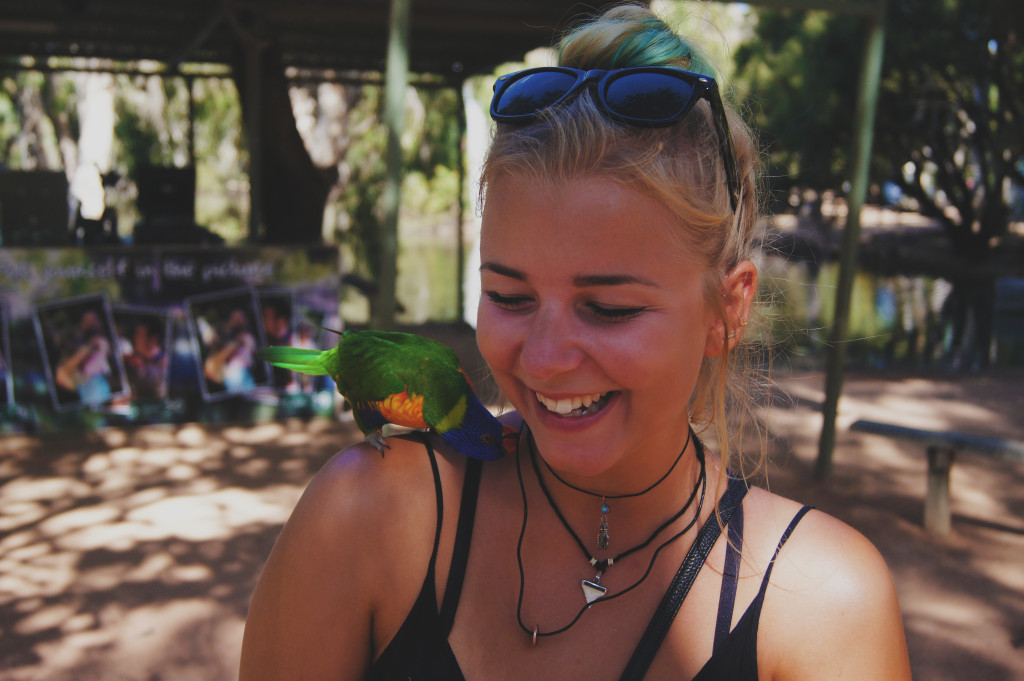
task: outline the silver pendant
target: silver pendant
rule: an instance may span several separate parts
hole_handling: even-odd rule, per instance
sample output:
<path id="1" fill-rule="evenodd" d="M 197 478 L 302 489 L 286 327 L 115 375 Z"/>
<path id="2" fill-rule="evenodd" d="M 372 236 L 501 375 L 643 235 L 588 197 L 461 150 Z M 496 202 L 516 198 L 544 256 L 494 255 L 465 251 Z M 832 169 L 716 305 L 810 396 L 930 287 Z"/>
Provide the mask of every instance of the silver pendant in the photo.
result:
<path id="1" fill-rule="evenodd" d="M 583 579 L 581 582 L 582 591 L 588 605 L 604 596 L 607 591 L 607 589 L 599 584 L 589 580 Z"/>
<path id="2" fill-rule="evenodd" d="M 596 545 L 598 550 L 607 550 L 609 542 L 608 522 L 607 513 L 611 510 L 604 499 L 601 506 L 602 516 L 600 522 Z"/>

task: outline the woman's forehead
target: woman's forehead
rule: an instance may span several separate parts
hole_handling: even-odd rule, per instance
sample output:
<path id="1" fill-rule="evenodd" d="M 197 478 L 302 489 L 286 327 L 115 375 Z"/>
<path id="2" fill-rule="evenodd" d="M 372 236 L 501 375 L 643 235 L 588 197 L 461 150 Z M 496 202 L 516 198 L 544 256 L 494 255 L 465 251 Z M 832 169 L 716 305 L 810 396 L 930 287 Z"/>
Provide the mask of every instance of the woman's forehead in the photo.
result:
<path id="1" fill-rule="evenodd" d="M 565 182 L 555 183 L 531 176 L 505 176 L 489 185 L 482 217 L 482 245 L 504 249 L 516 247 L 527 248 L 545 246 L 570 251 L 592 246 L 621 249 L 638 240 L 668 251 L 665 255 L 680 255 L 680 221 L 665 205 L 647 194 L 616 180 L 599 176 L 585 176 Z"/>

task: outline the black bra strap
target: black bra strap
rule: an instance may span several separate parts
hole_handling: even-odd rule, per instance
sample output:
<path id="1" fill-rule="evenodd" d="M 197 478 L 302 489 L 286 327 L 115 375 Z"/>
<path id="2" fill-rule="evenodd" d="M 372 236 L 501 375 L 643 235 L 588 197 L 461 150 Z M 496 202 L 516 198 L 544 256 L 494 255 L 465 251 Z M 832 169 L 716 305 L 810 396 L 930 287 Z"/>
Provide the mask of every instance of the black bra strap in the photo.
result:
<path id="1" fill-rule="evenodd" d="M 450 568 L 439 616 L 439 621 L 444 637 L 451 631 L 459 601 L 465 575 L 473 530 L 482 466 L 481 459 L 468 458 L 464 478 L 458 523 Z"/>
<path id="2" fill-rule="evenodd" d="M 814 507 L 805 504 L 795 515 L 780 538 L 772 558 L 765 571 L 759 591 L 758 599 L 762 602 L 766 592 L 770 577 L 775 563 L 779 553 L 802 518 Z"/>
<path id="3" fill-rule="evenodd" d="M 720 534 L 722 525 L 727 525 L 734 512 L 740 505 L 747 491 L 747 485 L 741 477 L 730 477 L 727 490 L 720 501 L 718 517 L 713 513 L 705 522 L 680 567 L 625 668 L 619 681 L 641 681 L 657 651 L 660 647 L 681 605 Z"/>
<path id="4" fill-rule="evenodd" d="M 736 598 L 743 538 L 743 509 L 741 504 L 737 509 L 731 521 L 728 525 L 728 538 L 714 639 L 713 651 L 717 652 L 730 633 Z"/>
<path id="5" fill-rule="evenodd" d="M 427 451 L 432 470 L 435 488 L 437 514 L 435 534 L 433 548 L 428 569 L 428 574 L 432 576 L 434 574 L 436 558 L 438 554 L 443 520 L 443 496 L 440 475 L 435 453 L 429 438 L 429 434 L 423 432 L 422 440 Z"/>

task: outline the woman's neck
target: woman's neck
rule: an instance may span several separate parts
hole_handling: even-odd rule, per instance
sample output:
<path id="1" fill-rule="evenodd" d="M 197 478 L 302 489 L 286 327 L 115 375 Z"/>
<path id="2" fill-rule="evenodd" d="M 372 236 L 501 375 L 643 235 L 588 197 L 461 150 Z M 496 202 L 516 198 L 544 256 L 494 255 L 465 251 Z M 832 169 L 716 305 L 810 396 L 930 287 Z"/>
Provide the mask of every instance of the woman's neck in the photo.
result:
<path id="1" fill-rule="evenodd" d="M 685 439 L 685 446 L 668 457 L 657 457 L 661 469 L 656 471 L 653 465 L 646 467 L 646 482 L 640 476 L 632 475 L 631 486 L 609 484 L 605 479 L 588 481 L 560 474 L 546 464 L 527 430 L 520 448 L 524 471 L 532 480 L 532 485 L 542 493 L 537 497 L 548 504 L 592 555 L 601 558 L 613 556 L 643 542 L 666 523 L 673 528 L 691 519 L 697 505 L 694 501 L 701 485 L 707 483 L 702 478 L 707 469 L 702 446 L 693 435 Z M 608 546 L 600 547 L 598 538 L 605 522 L 607 526 Z"/>

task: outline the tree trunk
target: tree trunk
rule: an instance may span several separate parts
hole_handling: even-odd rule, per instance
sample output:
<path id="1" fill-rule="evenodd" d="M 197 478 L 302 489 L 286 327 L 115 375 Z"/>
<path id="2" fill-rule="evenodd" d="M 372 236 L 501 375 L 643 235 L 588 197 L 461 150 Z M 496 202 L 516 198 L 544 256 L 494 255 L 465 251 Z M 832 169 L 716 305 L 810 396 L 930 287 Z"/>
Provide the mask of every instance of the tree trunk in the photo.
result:
<path id="1" fill-rule="evenodd" d="M 264 228 L 260 241 L 273 244 L 308 244 L 321 242 L 324 207 L 331 188 L 337 179 L 337 171 L 334 167 L 323 169 L 314 164 L 297 129 L 289 92 L 289 87 L 278 50 L 272 45 L 264 47 L 259 61 L 261 82 L 259 101 L 261 126 L 259 132 L 247 131 L 247 135 L 258 134 L 262 150 L 261 177 L 256 186 L 262 187 L 262 204 Z M 247 97 L 248 60 L 238 59 L 235 65 L 234 77 L 244 112 L 251 105 Z"/>
<path id="2" fill-rule="evenodd" d="M 974 274 L 955 277 L 951 283 L 953 288 L 944 306 L 943 315 L 952 327 L 952 338 L 945 364 L 952 370 L 983 371 L 990 367 L 990 350 L 994 332 L 995 312 L 996 279 L 994 275 Z"/>

